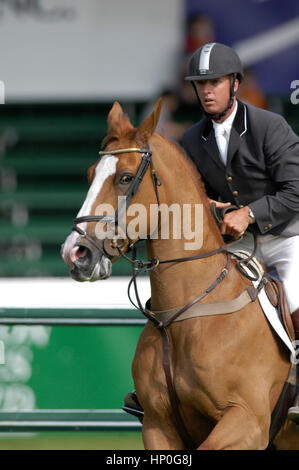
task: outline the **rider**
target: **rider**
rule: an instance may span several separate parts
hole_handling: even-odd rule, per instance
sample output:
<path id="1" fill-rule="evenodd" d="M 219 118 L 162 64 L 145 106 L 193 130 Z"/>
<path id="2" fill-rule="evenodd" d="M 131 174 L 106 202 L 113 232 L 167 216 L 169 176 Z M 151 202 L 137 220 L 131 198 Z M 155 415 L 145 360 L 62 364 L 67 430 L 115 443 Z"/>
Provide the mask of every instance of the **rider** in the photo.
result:
<path id="1" fill-rule="evenodd" d="M 204 115 L 203 119 L 186 131 L 182 141 L 183 148 L 196 165 L 205 184 L 208 195 L 218 208 L 229 207 L 230 203 L 239 208 L 224 215 L 221 231 L 222 235 L 231 235 L 237 238 L 243 235 L 242 241 L 233 247 L 251 252 L 253 247 L 253 232 L 257 235 L 258 247 L 256 255 L 268 268 L 275 268 L 284 286 L 295 330 L 295 339 L 299 341 L 299 290 L 297 284 L 299 276 L 299 139 L 282 117 L 271 112 L 238 101 L 235 96 L 243 77 L 242 64 L 236 52 L 228 46 L 217 43 L 211 43 L 203 46 L 196 51 L 191 58 L 186 80 L 191 82 Z M 292 412 L 292 416 L 299 414 L 299 405 Z"/>
<path id="2" fill-rule="evenodd" d="M 186 80 L 191 82 L 204 115 L 202 119 L 185 132 L 182 141 L 183 148 L 196 165 L 206 186 L 206 190 L 211 202 L 215 202 L 218 208 L 228 207 L 232 204 L 239 209 L 225 213 L 220 233 L 242 239 L 234 248 L 253 252 L 253 233 L 257 235 L 258 245 L 256 256 L 269 268 L 275 268 L 284 286 L 295 330 L 295 339 L 299 341 L 299 290 L 297 286 L 299 275 L 299 139 L 284 119 L 279 115 L 236 100 L 236 93 L 243 78 L 242 64 L 236 52 L 228 46 L 217 43 L 210 43 L 199 48 L 191 58 Z M 137 396 L 129 393 L 130 402 L 128 408 L 135 408 Z M 292 409 L 292 418 L 299 419 L 299 402 Z"/>

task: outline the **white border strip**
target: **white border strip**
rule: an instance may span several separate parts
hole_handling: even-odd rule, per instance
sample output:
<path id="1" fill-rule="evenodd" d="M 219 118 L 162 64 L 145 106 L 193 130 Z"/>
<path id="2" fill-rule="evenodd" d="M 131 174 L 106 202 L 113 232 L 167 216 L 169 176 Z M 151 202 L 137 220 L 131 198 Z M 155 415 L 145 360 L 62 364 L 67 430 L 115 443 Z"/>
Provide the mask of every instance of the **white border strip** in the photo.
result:
<path id="1" fill-rule="evenodd" d="M 7 308 L 67 308 L 71 309 L 84 308 L 88 309 L 92 308 L 103 309 L 129 309 L 133 308 L 127 296 L 127 289 L 130 277 L 112 277 L 103 281 L 78 283 L 70 278 L 4 278 L 0 279 L 0 309 Z M 150 280 L 146 277 L 138 279 L 138 289 L 140 293 L 142 303 L 145 303 L 151 295 Z"/>

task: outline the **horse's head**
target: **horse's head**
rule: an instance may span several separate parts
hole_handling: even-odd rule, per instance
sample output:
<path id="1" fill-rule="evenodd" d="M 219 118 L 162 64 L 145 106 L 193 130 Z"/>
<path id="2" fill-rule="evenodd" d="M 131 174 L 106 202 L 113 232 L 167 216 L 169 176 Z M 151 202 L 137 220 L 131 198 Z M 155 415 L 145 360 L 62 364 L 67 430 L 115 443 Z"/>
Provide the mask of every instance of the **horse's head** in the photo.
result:
<path id="1" fill-rule="evenodd" d="M 147 208 L 151 204 L 157 203 L 157 195 L 155 185 L 157 179 L 153 178 L 151 155 L 148 145 L 148 141 L 154 132 L 159 119 L 161 108 L 161 100 L 159 100 L 154 110 L 137 129 L 133 127 L 129 119 L 124 113 L 119 103 L 115 102 L 108 116 L 108 134 L 104 140 L 105 150 L 100 153 L 100 159 L 88 169 L 88 176 L 90 187 L 85 200 L 76 218 L 72 233 L 68 236 L 62 248 L 62 256 L 69 269 L 73 278 L 79 281 L 93 281 L 107 278 L 111 275 L 112 263 L 120 256 L 120 251 L 125 252 L 133 240 L 128 233 L 127 227 L 131 217 L 127 215 L 127 210 L 134 196 L 134 204 L 145 204 Z M 125 224 L 123 221 L 126 215 Z"/>

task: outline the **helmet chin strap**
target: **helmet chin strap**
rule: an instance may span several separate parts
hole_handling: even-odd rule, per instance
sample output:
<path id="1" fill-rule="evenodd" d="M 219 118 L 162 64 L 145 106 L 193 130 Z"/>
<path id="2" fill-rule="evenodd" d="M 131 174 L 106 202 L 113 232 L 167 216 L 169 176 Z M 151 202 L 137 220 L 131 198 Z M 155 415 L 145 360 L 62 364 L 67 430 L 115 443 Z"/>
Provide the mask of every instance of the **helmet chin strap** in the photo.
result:
<path id="1" fill-rule="evenodd" d="M 205 111 L 200 100 L 196 86 L 193 80 L 192 82 L 191 82 L 196 95 L 200 106 L 204 114 L 209 118 L 216 121 L 220 120 L 223 116 L 225 116 L 228 111 L 232 108 L 234 102 L 234 98 L 236 93 L 234 90 L 234 87 L 236 78 L 236 74 L 234 74 L 230 89 L 230 99 L 227 107 L 222 112 L 213 114 L 209 113 Z"/>

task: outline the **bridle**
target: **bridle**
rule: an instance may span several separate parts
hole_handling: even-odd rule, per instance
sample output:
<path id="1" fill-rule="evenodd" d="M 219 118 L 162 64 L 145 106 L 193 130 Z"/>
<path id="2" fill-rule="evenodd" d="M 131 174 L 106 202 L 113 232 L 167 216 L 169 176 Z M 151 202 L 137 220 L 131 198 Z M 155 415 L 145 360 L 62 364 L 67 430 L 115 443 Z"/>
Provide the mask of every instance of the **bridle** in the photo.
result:
<path id="1" fill-rule="evenodd" d="M 145 315 L 160 332 L 162 336 L 163 352 L 163 366 L 169 393 L 170 400 L 174 414 L 177 428 L 187 449 L 196 447 L 186 428 L 179 409 L 179 401 L 173 383 L 170 364 L 169 351 L 170 350 L 168 334 L 166 328 L 180 315 L 196 303 L 208 295 L 226 276 L 229 270 L 230 258 L 228 248 L 241 240 L 239 239 L 224 245 L 215 250 L 206 253 L 202 253 L 192 256 L 164 260 L 160 260 L 155 257 L 151 260 L 145 261 L 136 259 L 136 247 L 138 240 L 132 241 L 127 232 L 126 226 L 123 230 L 129 242 L 127 247 L 123 244 L 119 244 L 117 237 L 105 240 L 102 247 L 82 229 L 78 224 L 86 222 L 100 222 L 114 224 L 115 227 L 119 225 L 121 217 L 128 207 L 133 197 L 136 193 L 149 167 L 151 167 L 151 171 L 154 189 L 158 205 L 158 226 L 160 225 L 161 219 L 159 190 L 158 189 L 162 184 L 155 170 L 152 159 L 152 152 L 147 144 L 146 148 L 125 148 L 114 150 L 106 150 L 98 152 L 101 155 L 115 155 L 129 153 L 137 153 L 141 154 L 141 161 L 136 174 L 125 194 L 125 203 L 119 210 L 117 209 L 114 216 L 100 215 L 90 215 L 78 217 L 74 220 L 74 224 L 72 229 L 88 240 L 91 244 L 111 259 L 116 256 L 122 256 L 132 264 L 132 277 L 128 286 L 128 295 L 131 303 Z M 168 320 L 164 323 L 158 320 L 155 315 L 151 312 L 149 302 L 143 307 L 138 293 L 137 284 L 137 276 L 141 273 L 148 272 L 165 263 L 176 263 L 204 259 L 222 253 L 226 253 L 226 264 L 216 279 L 204 292 L 181 308 Z M 138 306 L 133 302 L 130 293 L 130 289 L 133 283 Z M 125 251 L 132 250 L 132 259 L 125 255 Z"/>
<path id="2" fill-rule="evenodd" d="M 124 248 L 131 250 L 138 240 L 132 241 L 128 233 L 126 227 L 122 227 L 121 220 L 122 215 L 125 213 L 133 197 L 136 193 L 140 185 L 149 166 L 151 167 L 151 171 L 155 193 L 158 205 L 158 225 L 160 221 L 160 200 L 158 188 L 161 184 L 153 165 L 152 154 L 148 144 L 145 148 L 125 148 L 113 150 L 108 150 L 100 151 L 98 155 L 114 155 L 128 153 L 137 153 L 141 154 L 141 161 L 136 174 L 124 196 L 124 204 L 116 210 L 114 216 L 100 215 L 94 215 L 82 216 L 75 219 L 72 229 L 73 231 L 77 231 L 81 236 L 85 238 L 99 250 L 111 259 L 115 256 L 123 256 L 129 260 L 131 259 L 124 255 Z M 109 224 L 113 224 L 115 228 L 121 227 L 129 243 L 128 247 L 125 246 L 118 237 L 113 237 L 107 244 L 103 243 L 102 247 L 91 238 L 82 228 L 78 227 L 78 224 L 86 222 L 101 222 Z"/>

